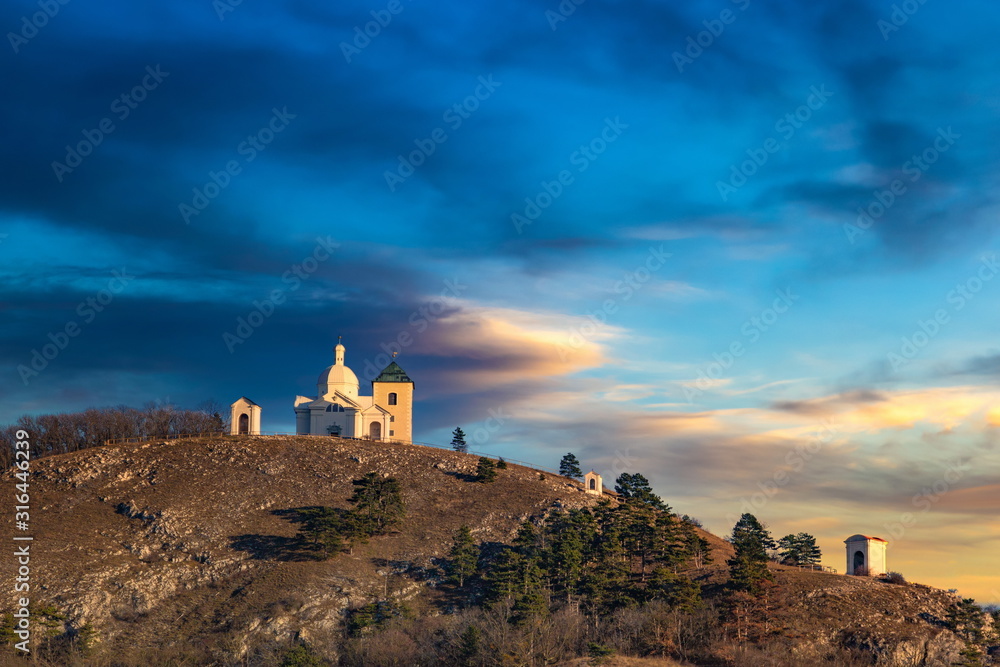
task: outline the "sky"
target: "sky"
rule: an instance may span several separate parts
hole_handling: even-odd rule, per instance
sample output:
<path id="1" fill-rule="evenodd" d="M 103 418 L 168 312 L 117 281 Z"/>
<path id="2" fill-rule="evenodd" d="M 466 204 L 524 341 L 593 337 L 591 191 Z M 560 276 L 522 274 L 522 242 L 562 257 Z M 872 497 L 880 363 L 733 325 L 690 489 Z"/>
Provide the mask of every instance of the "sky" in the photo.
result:
<path id="1" fill-rule="evenodd" d="M 474 450 L 552 467 L 569 451 L 611 483 L 621 472 L 642 473 L 673 508 L 725 536 L 741 512 L 753 512 L 778 536 L 802 531 L 816 535 L 827 565 L 845 571 L 844 539 L 858 532 L 890 540 L 888 566 L 912 580 L 1000 603 L 1000 380 L 998 238 L 1000 8 L 984 0 L 814 3 L 715 0 L 711 2 L 423 2 L 419 0 L 147 3 L 16 0 L 0 6 L 4 126 L 0 186 L 0 424 L 19 416 L 115 405 L 230 403 L 244 394 L 262 406 L 264 431 L 294 431 L 293 397 L 312 393 L 340 335 L 363 389 L 394 352 L 415 383 L 415 441 L 443 444 L 462 425 Z"/>

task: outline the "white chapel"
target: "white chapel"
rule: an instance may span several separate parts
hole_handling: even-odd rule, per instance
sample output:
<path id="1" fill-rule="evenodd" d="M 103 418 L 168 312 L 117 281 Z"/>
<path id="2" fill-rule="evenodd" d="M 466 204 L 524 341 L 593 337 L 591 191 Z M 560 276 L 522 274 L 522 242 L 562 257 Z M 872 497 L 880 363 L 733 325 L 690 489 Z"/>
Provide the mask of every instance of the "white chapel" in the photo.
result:
<path id="1" fill-rule="evenodd" d="M 345 346 L 339 342 L 334 349 L 334 364 L 328 367 L 318 376 L 316 397 L 297 396 L 294 403 L 296 418 L 296 433 L 302 435 L 325 435 L 405 442 L 412 442 L 412 407 L 414 383 L 394 360 L 372 382 L 372 396 L 359 395 L 359 381 L 354 372 L 344 364 Z"/>

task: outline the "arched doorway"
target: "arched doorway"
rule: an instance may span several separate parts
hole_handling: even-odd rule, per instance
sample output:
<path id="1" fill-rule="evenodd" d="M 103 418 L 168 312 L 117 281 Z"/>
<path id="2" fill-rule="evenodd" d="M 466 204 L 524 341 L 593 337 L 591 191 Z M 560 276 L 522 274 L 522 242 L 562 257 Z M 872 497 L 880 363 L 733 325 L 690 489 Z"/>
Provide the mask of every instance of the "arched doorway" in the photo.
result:
<path id="1" fill-rule="evenodd" d="M 859 550 L 855 552 L 853 560 L 853 572 L 857 574 L 861 573 L 865 568 L 865 557 L 863 552 Z"/>
<path id="2" fill-rule="evenodd" d="M 239 434 L 249 434 L 249 417 L 246 413 L 242 413 L 239 418 L 239 423 L 238 430 Z"/>
<path id="3" fill-rule="evenodd" d="M 378 422 L 371 422 L 369 429 L 369 437 L 372 439 L 377 440 L 381 439 L 381 424 Z"/>
<path id="4" fill-rule="evenodd" d="M 596 479 L 592 477 L 589 481 L 589 486 L 590 490 L 596 490 Z"/>

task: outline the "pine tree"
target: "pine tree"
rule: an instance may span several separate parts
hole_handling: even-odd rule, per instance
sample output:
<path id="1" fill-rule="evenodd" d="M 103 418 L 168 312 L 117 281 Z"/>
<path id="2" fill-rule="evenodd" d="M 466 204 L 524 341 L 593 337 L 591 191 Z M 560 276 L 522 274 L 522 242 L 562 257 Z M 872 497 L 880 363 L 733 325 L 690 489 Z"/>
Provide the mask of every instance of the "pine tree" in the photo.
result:
<path id="1" fill-rule="evenodd" d="M 673 608 L 686 612 L 690 612 L 701 605 L 701 585 L 682 575 L 675 574 L 665 567 L 658 567 L 651 573 L 647 588 L 647 593 L 650 599 L 662 599 Z"/>
<path id="2" fill-rule="evenodd" d="M 453 432 L 453 438 L 451 442 L 451 445 L 454 451 L 463 453 L 467 452 L 468 448 L 465 438 L 465 434 L 461 427 L 457 427 Z"/>
<path id="3" fill-rule="evenodd" d="M 480 457 L 478 461 L 476 473 L 476 481 L 482 483 L 490 483 L 494 481 L 496 477 L 496 467 L 494 462 L 490 459 L 486 457 Z"/>
<path id="4" fill-rule="evenodd" d="M 544 574 L 540 565 L 541 553 L 539 533 L 531 522 L 524 522 L 520 526 L 512 548 L 506 549 L 500 554 L 488 573 L 487 578 L 489 585 L 487 600 L 493 603 L 504 601 L 511 603 L 515 623 L 523 623 L 547 611 L 547 604 L 543 592 Z"/>
<path id="5" fill-rule="evenodd" d="M 352 532 L 345 521 L 344 511 L 328 507 L 309 508 L 301 512 L 303 519 L 298 538 L 320 552 L 322 558 L 327 558 L 346 549 L 344 537 L 349 537 Z"/>
<path id="6" fill-rule="evenodd" d="M 474 542 L 470 528 L 466 525 L 462 525 L 455 533 L 453 538 L 454 542 L 449 554 L 450 561 L 448 567 L 449 577 L 460 587 L 464 586 L 464 581 L 476 573 L 478 567 L 479 549 Z"/>
<path id="7" fill-rule="evenodd" d="M 729 541 L 733 544 L 735 551 L 734 555 L 727 563 L 730 568 L 730 585 L 734 590 L 746 592 L 758 596 L 762 591 L 762 582 L 773 580 L 773 575 L 767 567 L 768 557 L 767 550 L 775 548 L 775 543 L 766 529 L 753 514 L 744 513 L 734 527 Z"/>
<path id="8" fill-rule="evenodd" d="M 712 558 L 710 545 L 708 541 L 700 536 L 688 522 L 683 523 L 683 539 L 685 543 L 688 556 L 692 559 L 693 563 L 696 568 L 700 569 L 706 564 L 712 562 Z"/>
<path id="9" fill-rule="evenodd" d="M 460 642 L 458 650 L 459 664 L 465 667 L 471 667 L 476 664 L 481 648 L 481 633 L 476 626 L 470 625 L 462 633 L 459 638 Z"/>
<path id="10" fill-rule="evenodd" d="M 561 475 L 575 479 L 579 479 L 584 476 L 580 467 L 580 463 L 576 456 L 572 453 L 567 453 L 561 460 L 559 466 L 559 473 Z"/>
<path id="11" fill-rule="evenodd" d="M 652 490 L 649 481 L 641 474 L 622 473 L 615 482 L 615 490 L 625 501 L 632 500 L 646 504 L 663 511 L 670 511 L 669 507 Z"/>
<path id="12" fill-rule="evenodd" d="M 593 529 L 593 518 L 588 512 L 574 510 L 568 513 L 561 513 L 551 517 L 546 531 L 550 542 L 544 552 L 544 567 L 556 591 L 561 591 L 565 594 L 567 602 L 571 602 L 578 589 L 585 557 L 584 552 L 589 535 Z"/>
<path id="13" fill-rule="evenodd" d="M 499 457 L 497 461 L 495 466 L 497 470 L 504 470 L 508 467 L 506 462 L 503 457 Z"/>
<path id="14" fill-rule="evenodd" d="M 291 649 L 285 654 L 281 663 L 281 667 L 323 667 L 327 664 L 314 653 L 307 645 L 300 643 Z"/>
<path id="15" fill-rule="evenodd" d="M 820 548 L 816 543 L 816 537 L 805 533 L 799 533 L 799 537 L 801 544 L 801 557 L 803 565 L 819 565 L 822 559 L 822 553 Z"/>
<path id="16" fill-rule="evenodd" d="M 790 534 L 783 537 L 776 544 L 783 563 L 788 565 L 807 566 L 818 564 L 821 559 L 821 551 L 816 544 L 815 537 L 803 532 L 794 535 Z"/>
<path id="17" fill-rule="evenodd" d="M 349 501 L 356 505 L 352 513 L 357 520 L 361 535 L 382 535 L 400 523 L 405 513 L 405 504 L 402 497 L 400 484 L 395 478 L 379 476 L 376 472 L 371 472 L 358 479 L 352 481 L 355 490 Z"/>
<path id="18" fill-rule="evenodd" d="M 599 534 L 594 540 L 589 559 L 581 581 L 581 590 L 585 593 L 587 605 L 592 613 L 605 613 L 630 603 L 628 580 L 629 576 L 629 568 L 625 549 L 617 527 L 614 523 L 604 523 Z"/>

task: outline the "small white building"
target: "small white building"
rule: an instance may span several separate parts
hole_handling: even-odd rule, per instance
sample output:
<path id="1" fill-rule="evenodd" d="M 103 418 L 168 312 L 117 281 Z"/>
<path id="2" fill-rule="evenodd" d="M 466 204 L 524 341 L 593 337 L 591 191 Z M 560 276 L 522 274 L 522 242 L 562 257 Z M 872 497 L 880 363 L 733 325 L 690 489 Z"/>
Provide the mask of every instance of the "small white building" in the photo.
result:
<path id="1" fill-rule="evenodd" d="M 887 573 L 886 556 L 887 541 L 880 538 L 857 534 L 845 539 L 846 548 L 847 564 L 846 574 L 851 575 L 860 575 L 877 576 Z"/>
<path id="2" fill-rule="evenodd" d="M 599 496 L 603 494 L 603 490 L 602 477 L 594 471 L 592 469 L 590 472 L 584 475 L 584 489 L 586 493 L 597 495 Z"/>
<path id="3" fill-rule="evenodd" d="M 241 397 L 231 405 L 231 434 L 237 435 L 241 434 L 260 435 L 260 429 L 261 407 L 246 397 Z"/>
<path id="4" fill-rule="evenodd" d="M 394 360 L 372 382 L 372 396 L 359 395 L 359 381 L 354 372 L 344 364 L 345 347 L 339 343 L 334 349 L 334 364 L 326 368 L 317 379 L 317 397 L 297 396 L 294 403 L 296 418 L 296 433 L 302 435 L 331 435 L 345 437 L 412 442 L 412 408 L 414 383 Z"/>

